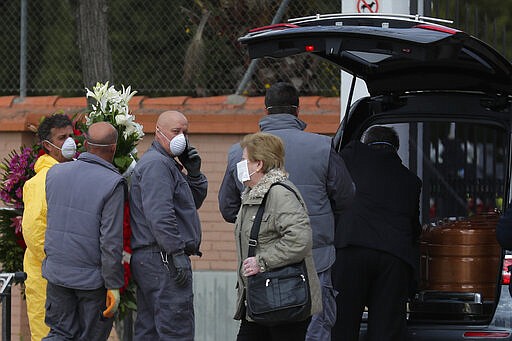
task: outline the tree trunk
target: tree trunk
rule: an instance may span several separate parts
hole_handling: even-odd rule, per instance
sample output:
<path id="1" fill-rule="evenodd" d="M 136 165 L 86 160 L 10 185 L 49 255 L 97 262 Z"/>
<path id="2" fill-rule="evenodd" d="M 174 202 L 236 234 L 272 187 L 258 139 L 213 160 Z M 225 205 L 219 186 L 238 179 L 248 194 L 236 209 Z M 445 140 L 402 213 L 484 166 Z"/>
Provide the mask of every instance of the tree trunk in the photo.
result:
<path id="1" fill-rule="evenodd" d="M 78 43 L 80 51 L 83 76 L 84 86 L 90 89 L 98 82 L 113 81 L 113 77 L 112 58 L 108 35 L 108 20 L 107 13 L 108 9 L 107 0 L 72 0 L 75 10 L 77 29 Z"/>

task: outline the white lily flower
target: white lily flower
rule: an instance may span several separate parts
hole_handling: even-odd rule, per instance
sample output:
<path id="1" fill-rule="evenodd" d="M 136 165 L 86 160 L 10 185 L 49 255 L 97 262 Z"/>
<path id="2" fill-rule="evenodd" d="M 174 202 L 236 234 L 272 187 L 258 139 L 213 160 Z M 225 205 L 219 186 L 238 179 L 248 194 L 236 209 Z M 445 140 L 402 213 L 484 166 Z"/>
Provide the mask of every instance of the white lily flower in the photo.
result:
<path id="1" fill-rule="evenodd" d="M 86 98 L 92 97 L 96 99 L 96 94 L 87 88 L 86 87 L 87 92 L 86 94 Z"/>
<path id="2" fill-rule="evenodd" d="M 92 111 L 85 116 L 86 127 L 94 123 L 103 120 L 111 122 L 118 131 L 123 132 L 120 136 L 118 143 L 126 143 L 126 139 L 134 140 L 130 154 L 132 157 L 136 157 L 137 151 L 135 147 L 144 135 L 143 130 L 143 126 L 135 121 L 135 116 L 130 113 L 129 106 L 129 102 L 138 91 L 132 91 L 131 85 L 125 88 L 123 84 L 121 91 L 116 90 L 114 86 L 109 86 L 108 81 L 105 84 L 97 83 L 92 90 L 86 89 L 86 97 L 95 99 L 96 103 L 92 104 Z"/>
<path id="3" fill-rule="evenodd" d="M 86 126 L 89 126 L 93 123 L 91 117 L 90 119 L 90 115 L 86 115 L 85 118 L 86 122 Z"/>
<path id="4" fill-rule="evenodd" d="M 123 114 L 120 114 L 115 116 L 115 120 L 118 125 L 122 125 L 128 127 L 131 123 L 131 118 Z"/>
<path id="5" fill-rule="evenodd" d="M 128 104 L 128 103 L 137 92 L 138 91 L 135 91 L 131 92 L 131 86 L 129 86 L 126 88 L 125 89 L 123 84 L 122 86 L 122 90 L 123 89 L 122 93 L 122 97 L 123 97 L 126 104 Z"/>
<path id="6" fill-rule="evenodd" d="M 144 136 L 143 127 L 142 125 L 136 122 L 133 122 L 134 128 L 135 126 L 136 132 L 137 134 L 139 139 L 140 139 Z"/>

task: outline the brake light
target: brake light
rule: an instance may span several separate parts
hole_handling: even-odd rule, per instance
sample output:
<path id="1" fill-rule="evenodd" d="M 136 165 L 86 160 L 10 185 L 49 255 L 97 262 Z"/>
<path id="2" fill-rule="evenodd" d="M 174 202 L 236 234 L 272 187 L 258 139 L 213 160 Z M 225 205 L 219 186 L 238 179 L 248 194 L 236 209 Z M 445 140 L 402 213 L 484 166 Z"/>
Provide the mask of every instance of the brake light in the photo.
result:
<path id="1" fill-rule="evenodd" d="M 414 27 L 419 28 L 426 29 L 435 31 L 442 32 L 450 34 L 454 34 L 461 31 L 443 26 L 440 26 L 428 24 L 419 24 Z"/>
<path id="2" fill-rule="evenodd" d="M 511 274 L 509 270 L 509 266 L 512 266 L 512 255 L 505 255 L 505 257 L 503 261 L 502 274 L 502 283 L 503 285 L 507 285 L 510 284 Z"/>
<path id="3" fill-rule="evenodd" d="M 289 28 L 297 28 L 300 26 L 292 24 L 281 23 L 279 24 L 268 25 L 266 26 L 260 27 L 249 30 L 249 33 L 253 33 L 258 32 L 269 30 L 281 30 Z"/>
<path id="4" fill-rule="evenodd" d="M 306 45 L 305 47 L 305 51 L 308 52 L 312 52 L 316 49 L 315 48 L 313 45 Z"/>
<path id="5" fill-rule="evenodd" d="M 504 338 L 505 339 L 509 338 L 511 334 L 510 332 L 506 332 L 486 331 L 467 331 L 469 332 L 464 332 L 463 337 L 466 338 L 476 338 L 487 339 L 489 338 L 500 339 Z"/>

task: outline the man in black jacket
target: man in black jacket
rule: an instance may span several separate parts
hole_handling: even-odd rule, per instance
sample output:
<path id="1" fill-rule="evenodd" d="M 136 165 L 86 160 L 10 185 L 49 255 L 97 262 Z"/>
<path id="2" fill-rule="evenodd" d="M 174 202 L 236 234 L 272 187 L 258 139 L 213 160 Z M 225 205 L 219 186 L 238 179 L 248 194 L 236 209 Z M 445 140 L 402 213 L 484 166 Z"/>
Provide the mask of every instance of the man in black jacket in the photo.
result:
<path id="1" fill-rule="evenodd" d="M 421 180 L 403 164 L 397 153 L 399 146 L 399 138 L 394 129 L 382 126 L 373 126 L 364 133 L 361 142 L 353 141 L 344 148 L 341 153 L 357 188 L 352 208 L 341 213 L 337 220 L 335 243 L 337 254 L 333 270 L 333 285 L 340 293 L 337 298 L 338 317 L 333 332 L 333 340 L 358 340 L 360 322 L 364 307 L 368 307 L 368 340 L 391 341 L 405 340 L 406 331 L 406 303 L 411 284 L 417 270 L 419 259 L 418 241 L 421 230 L 419 222 L 419 197 L 421 189 Z"/>

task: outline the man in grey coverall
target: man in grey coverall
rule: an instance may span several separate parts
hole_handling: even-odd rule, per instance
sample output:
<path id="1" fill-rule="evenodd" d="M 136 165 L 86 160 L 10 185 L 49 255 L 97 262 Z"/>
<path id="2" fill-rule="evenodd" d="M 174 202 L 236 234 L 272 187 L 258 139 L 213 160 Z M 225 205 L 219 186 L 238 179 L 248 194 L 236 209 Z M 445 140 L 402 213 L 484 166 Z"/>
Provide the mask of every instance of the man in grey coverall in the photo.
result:
<path id="1" fill-rule="evenodd" d="M 299 110 L 299 99 L 298 92 L 292 84 L 281 82 L 273 85 L 266 91 L 265 102 L 267 115 L 260 120 L 259 125 L 261 131 L 273 134 L 281 138 L 285 146 L 285 167 L 289 174 L 290 180 L 297 186 L 305 200 L 313 232 L 313 253 L 316 270 L 322 286 L 323 311 L 313 316 L 305 340 L 331 340 L 330 333 L 336 318 L 335 294 L 331 282 L 331 267 L 335 259 L 334 236 L 334 213 L 344 209 L 351 203 L 355 190 L 351 177 L 342 159 L 331 147 L 331 137 L 305 132 L 306 124 L 297 117 Z M 241 160 L 242 151 L 238 143 L 231 147 L 228 156 L 228 164 L 218 195 L 220 211 L 227 222 L 234 222 L 240 206 L 243 186 L 237 179 L 236 163 Z"/>
<path id="2" fill-rule="evenodd" d="M 57 164 L 48 171 L 46 180 L 47 224 L 44 247 L 46 255 L 42 267 L 42 276 L 48 280 L 45 323 L 50 327 L 50 332 L 43 340 L 107 340 L 113 324 L 113 314 L 119 303 L 119 288 L 124 285 L 122 261 L 123 233 L 123 206 L 126 190 L 126 182 L 112 163 L 116 149 L 117 131 L 112 125 L 106 122 L 99 122 L 91 125 L 88 130 L 85 145 L 87 152 L 81 154 L 76 161 Z M 107 295 L 115 301 L 110 318 L 105 317 Z"/>
<path id="3" fill-rule="evenodd" d="M 207 193 L 207 179 L 200 171 L 201 159 L 196 149 L 188 144 L 188 121 L 182 113 L 175 111 L 165 111 L 157 119 L 155 138 L 152 144 L 138 162 L 131 177 L 130 200 L 130 210 L 132 233 L 131 244 L 132 248 L 131 267 L 134 279 L 138 286 L 137 293 L 137 318 L 135 324 L 134 340 L 167 340 L 194 341 L 194 319 L 191 262 L 189 256 L 200 255 L 201 228 L 197 210 L 203 202 Z M 182 173 L 183 166 L 188 174 Z"/>

